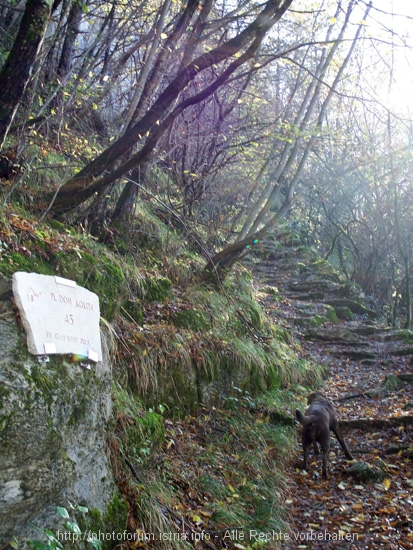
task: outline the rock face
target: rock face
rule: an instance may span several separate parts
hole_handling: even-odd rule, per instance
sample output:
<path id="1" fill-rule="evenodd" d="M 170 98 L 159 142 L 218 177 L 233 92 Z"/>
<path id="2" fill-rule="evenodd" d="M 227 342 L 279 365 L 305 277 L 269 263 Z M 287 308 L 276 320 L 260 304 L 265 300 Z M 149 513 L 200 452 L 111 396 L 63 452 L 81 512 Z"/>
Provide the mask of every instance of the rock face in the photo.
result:
<path id="1" fill-rule="evenodd" d="M 3 279 L 0 288 L 0 525 L 0 547 L 16 537 L 20 540 L 29 540 L 40 536 L 29 524 L 42 528 L 53 529 L 56 518 L 56 506 L 67 506 L 68 501 L 104 511 L 117 493 L 106 451 L 107 427 L 111 414 L 111 373 L 107 351 L 103 350 L 103 360 L 88 370 L 60 355 L 52 356 L 49 362 L 44 363 L 28 353 L 24 332 L 19 329 L 10 297 L 10 286 Z"/>

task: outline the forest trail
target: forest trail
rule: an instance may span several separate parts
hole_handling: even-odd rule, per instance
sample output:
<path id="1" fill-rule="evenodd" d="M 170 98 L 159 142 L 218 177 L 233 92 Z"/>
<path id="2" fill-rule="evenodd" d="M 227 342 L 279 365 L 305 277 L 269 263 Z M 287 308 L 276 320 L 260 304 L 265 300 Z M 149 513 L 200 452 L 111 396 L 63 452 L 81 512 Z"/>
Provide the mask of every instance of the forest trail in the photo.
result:
<path id="1" fill-rule="evenodd" d="M 323 392 L 334 404 L 345 439 L 355 459 L 352 463 L 346 460 L 336 438 L 332 436 L 328 480 L 321 479 L 321 456 L 315 458 L 311 452 L 309 472 L 302 471 L 303 454 L 298 426 L 296 454 L 290 461 L 289 493 L 286 502 L 289 509 L 292 534 L 283 544 L 283 548 L 386 549 L 413 549 L 413 345 L 405 331 L 389 330 L 376 320 L 372 311 L 358 306 L 360 296 L 354 296 L 355 289 L 341 284 L 325 262 L 309 260 L 307 255 L 300 264 L 300 248 L 289 243 L 278 249 L 272 244 L 263 243 L 264 257 L 252 268 L 260 290 L 258 297 L 265 312 L 276 323 L 291 330 L 300 344 L 303 357 L 328 366 L 328 373 Z M 332 322 L 330 304 L 341 318 Z"/>

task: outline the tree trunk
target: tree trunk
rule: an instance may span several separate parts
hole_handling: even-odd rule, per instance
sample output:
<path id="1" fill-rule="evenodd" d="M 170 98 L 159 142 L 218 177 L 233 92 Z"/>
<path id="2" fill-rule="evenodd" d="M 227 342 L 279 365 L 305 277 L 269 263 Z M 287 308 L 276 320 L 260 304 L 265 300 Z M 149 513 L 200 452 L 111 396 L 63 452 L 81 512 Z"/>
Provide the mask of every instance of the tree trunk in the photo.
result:
<path id="1" fill-rule="evenodd" d="M 17 36 L 0 75 L 0 149 L 2 148 L 15 115 L 31 76 L 31 71 L 43 41 L 50 16 L 52 4 L 49 0 L 28 0 L 26 6 Z"/>
<path id="2" fill-rule="evenodd" d="M 405 295 L 406 305 L 406 320 L 404 325 L 406 329 L 410 330 L 412 325 L 412 308 L 411 285 L 411 275 L 410 268 L 408 260 L 405 260 L 405 272 L 406 286 L 405 290 L 406 296 Z"/>
<path id="3" fill-rule="evenodd" d="M 65 77 L 67 73 L 71 70 L 73 59 L 75 45 L 79 32 L 81 20 L 85 3 L 80 0 L 74 0 L 74 2 L 69 13 L 67 24 L 67 30 L 65 34 L 65 39 L 63 45 L 59 63 L 57 70 L 57 74 L 61 78 Z"/>
<path id="4" fill-rule="evenodd" d="M 126 184 L 116 205 L 112 218 L 112 224 L 116 224 L 117 226 L 121 226 L 129 219 L 133 212 L 136 198 L 138 194 L 139 187 L 135 184 L 135 180 L 142 183 L 145 179 L 147 164 L 146 163 L 141 165 L 135 170 L 133 172 L 130 179 Z"/>

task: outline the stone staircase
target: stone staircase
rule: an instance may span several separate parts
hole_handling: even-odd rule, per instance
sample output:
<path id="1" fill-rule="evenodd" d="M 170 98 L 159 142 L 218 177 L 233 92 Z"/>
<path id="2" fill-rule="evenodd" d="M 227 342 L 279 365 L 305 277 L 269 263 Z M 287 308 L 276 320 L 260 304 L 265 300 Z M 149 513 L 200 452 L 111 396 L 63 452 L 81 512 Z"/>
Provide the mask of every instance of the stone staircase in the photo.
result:
<path id="1" fill-rule="evenodd" d="M 324 357 L 328 365 L 332 360 L 341 365 L 345 364 L 349 373 L 364 367 L 366 374 L 362 382 L 363 387 L 377 384 L 379 378 L 396 369 L 401 357 L 408 361 L 413 354 L 413 335 L 410 331 L 390 329 L 380 322 L 376 312 L 367 306 L 365 297 L 357 285 L 342 280 L 327 261 L 321 260 L 306 248 L 284 238 L 281 242 L 272 240 L 262 242 L 259 253 L 254 256 L 250 262 L 258 292 L 258 298 L 264 311 L 276 323 L 290 329 L 302 345 L 305 355 L 312 357 Z"/>

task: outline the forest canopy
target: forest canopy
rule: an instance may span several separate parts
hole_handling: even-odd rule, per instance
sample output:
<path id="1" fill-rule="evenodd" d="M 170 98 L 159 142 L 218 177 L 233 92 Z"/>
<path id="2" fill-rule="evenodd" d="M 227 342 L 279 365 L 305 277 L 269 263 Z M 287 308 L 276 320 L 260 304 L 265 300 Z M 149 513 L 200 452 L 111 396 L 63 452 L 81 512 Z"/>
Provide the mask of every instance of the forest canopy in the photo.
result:
<path id="1" fill-rule="evenodd" d="M 213 0 L 157 1 L 44 0 L 6 1 L 1 2 L 0 59 L 0 186 L 3 206 L 16 201 L 44 217 L 64 219 L 81 225 L 100 239 L 124 239 L 131 233 L 136 205 L 149 202 L 166 221 L 182 232 L 205 258 L 206 271 L 222 277 L 279 223 L 288 224 L 304 244 L 314 248 L 349 280 L 358 283 L 391 324 L 411 326 L 412 212 L 412 120 L 408 97 L 413 75 L 407 59 L 411 58 L 413 9 L 400 0 L 393 0 L 392 9 L 383 0 L 322 0 L 310 3 L 303 0 L 269 0 L 265 2 Z"/>

